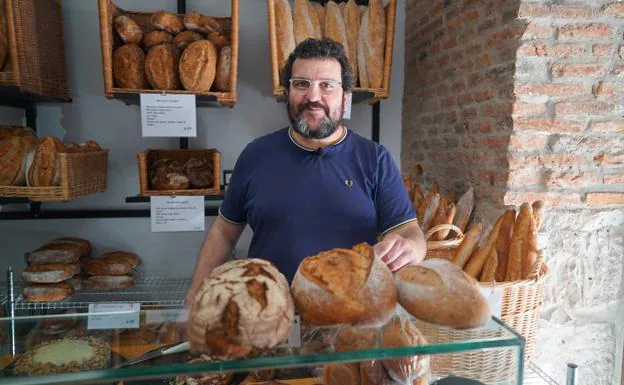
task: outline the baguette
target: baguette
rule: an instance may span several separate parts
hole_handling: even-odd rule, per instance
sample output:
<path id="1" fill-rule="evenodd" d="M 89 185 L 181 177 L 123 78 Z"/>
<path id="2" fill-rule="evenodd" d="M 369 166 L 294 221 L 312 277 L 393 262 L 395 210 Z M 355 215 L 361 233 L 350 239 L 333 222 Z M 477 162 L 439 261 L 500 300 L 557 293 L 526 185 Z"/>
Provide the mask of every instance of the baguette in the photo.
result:
<path id="1" fill-rule="evenodd" d="M 471 215 L 474 208 L 474 189 L 471 187 L 468 191 L 461 196 L 457 204 L 457 210 L 456 215 L 452 223 L 463 231 L 465 231 Z"/>
<path id="2" fill-rule="evenodd" d="M 538 245 L 536 229 L 536 221 L 534 215 L 530 215 L 529 224 L 526 238 L 525 243 L 523 247 L 522 270 L 522 278 L 526 279 L 532 271 L 537 259 Z"/>
<path id="3" fill-rule="evenodd" d="M 540 200 L 536 200 L 532 204 L 533 215 L 535 219 L 535 227 L 536 233 L 540 228 L 543 220 L 544 210 L 544 201 Z"/>
<path id="4" fill-rule="evenodd" d="M 434 216 L 437 211 L 440 201 L 440 194 L 436 193 L 431 199 L 428 204 L 424 212 L 422 221 L 422 225 L 421 229 L 426 232 L 431 226 L 432 221 Z"/>
<path id="5" fill-rule="evenodd" d="M 299 44 L 308 38 L 313 38 L 317 39 L 320 38 L 320 31 L 318 25 L 318 18 L 315 11 L 310 4 L 308 0 L 294 0 L 293 20 L 295 39 L 295 45 Z"/>
<path id="6" fill-rule="evenodd" d="M 477 278 L 481 272 L 484 264 L 489 255 L 492 248 L 495 248 L 496 242 L 504 216 L 501 215 L 498 219 L 495 225 L 492 229 L 489 234 L 486 242 L 483 247 L 479 247 L 475 253 L 474 252 L 464 269 L 466 273 L 474 278 Z"/>
<path id="7" fill-rule="evenodd" d="M 458 266 L 463 269 L 474 250 L 479 241 L 481 233 L 483 229 L 483 225 L 481 223 L 477 223 L 472 225 L 468 232 L 465 233 L 464 239 L 458 248 L 457 248 L 453 257 L 453 262 Z"/>
<path id="8" fill-rule="evenodd" d="M 425 199 L 418 185 L 416 185 L 413 191 L 413 197 L 412 201 L 414 209 L 417 210 L 420 205 L 424 200 Z"/>
<path id="9" fill-rule="evenodd" d="M 450 188 L 448 192 L 448 201 L 452 203 L 457 204 L 457 196 L 456 191 L 452 188 Z"/>
<path id="10" fill-rule="evenodd" d="M 532 219 L 532 209 L 530 204 L 525 202 L 521 205 L 515 225 L 509 249 L 509 253 L 507 269 L 505 281 L 514 281 L 522 279 L 522 272 L 523 258 L 527 242 L 527 238 Z"/>
<path id="11" fill-rule="evenodd" d="M 358 44 L 357 51 L 358 59 L 357 57 L 358 68 L 359 84 L 361 88 L 370 88 L 370 84 L 369 79 L 368 70 L 365 52 L 366 50 L 366 44 L 369 27 L 368 7 L 365 7 L 365 12 L 361 19 L 360 29 L 358 35 Z"/>
<path id="12" fill-rule="evenodd" d="M 413 195 L 414 191 L 413 184 L 410 177 L 409 176 L 405 176 L 404 178 L 403 176 L 403 181 L 409 196 L 411 201 L 413 201 Z"/>
<path id="13" fill-rule="evenodd" d="M 326 37 L 342 44 L 344 50 L 348 56 L 349 49 L 345 21 L 338 5 L 333 1 L 329 1 L 326 6 L 325 31 Z"/>
<path id="14" fill-rule="evenodd" d="M 385 43 L 385 34 L 386 28 L 384 8 L 381 0 L 369 0 L 368 9 L 368 29 L 364 31 L 366 35 L 364 56 L 367 64 L 367 73 L 369 81 L 370 88 L 381 88 L 383 81 L 384 55 Z"/>
<path id="15" fill-rule="evenodd" d="M 292 13 L 289 1 L 287 0 L 275 0 L 275 9 L 276 29 L 278 52 L 278 59 L 279 71 L 281 71 L 287 61 L 290 53 L 296 48 Z"/>
<path id="16" fill-rule="evenodd" d="M 433 182 L 431 186 L 430 191 L 431 194 L 440 193 L 440 186 L 438 181 L 437 180 Z"/>
<path id="17" fill-rule="evenodd" d="M 348 54 L 349 61 L 353 72 L 353 79 L 358 79 L 358 55 L 357 51 L 358 45 L 358 36 L 360 28 L 360 24 L 361 18 L 357 4 L 355 0 L 349 0 L 346 5 L 343 11 L 343 14 L 347 31 L 347 36 L 349 49 Z"/>
<path id="18" fill-rule="evenodd" d="M 441 197 L 440 200 L 441 201 L 433 223 L 431 227 L 444 224 L 451 224 L 456 211 L 456 206 L 452 203 L 448 204 L 445 197 Z M 443 241 L 448 235 L 451 229 L 445 229 L 437 232 L 432 236 L 432 240 L 439 241 Z"/>
<path id="19" fill-rule="evenodd" d="M 321 38 L 325 38 L 325 22 L 326 12 L 325 8 L 321 3 L 315 2 L 313 5 L 317 14 L 317 16 L 319 23 Z"/>
<path id="20" fill-rule="evenodd" d="M 483 282 L 494 282 L 496 274 L 498 262 L 498 256 L 497 251 L 495 246 L 490 251 L 486 261 L 483 267 L 483 272 L 482 270 L 480 281 Z"/>
<path id="21" fill-rule="evenodd" d="M 503 215 L 504 217 L 496 244 L 496 248 L 498 260 L 497 268 L 495 277 L 496 281 L 501 282 L 505 281 L 506 274 L 509 256 L 509 249 L 514 229 L 516 212 L 515 209 L 508 209 Z"/>

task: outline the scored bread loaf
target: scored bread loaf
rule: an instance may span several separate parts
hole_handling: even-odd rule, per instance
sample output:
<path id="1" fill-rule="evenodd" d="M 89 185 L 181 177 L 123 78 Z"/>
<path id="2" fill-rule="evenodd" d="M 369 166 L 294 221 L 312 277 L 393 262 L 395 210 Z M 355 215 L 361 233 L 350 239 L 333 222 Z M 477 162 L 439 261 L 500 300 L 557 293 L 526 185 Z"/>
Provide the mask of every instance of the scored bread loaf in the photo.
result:
<path id="1" fill-rule="evenodd" d="M 26 160 L 25 170 L 26 184 L 30 187 L 47 187 L 59 184 L 59 161 L 58 154 L 64 147 L 63 143 L 58 138 L 51 136 L 47 136 L 40 140 L 36 147 L 32 148 L 29 153 Z"/>
<path id="2" fill-rule="evenodd" d="M 64 281 L 74 276 L 75 274 L 75 270 L 72 265 L 66 264 L 50 263 L 52 264 L 47 264 L 31 265 L 24 270 L 21 275 L 24 282 L 31 283 L 56 283 Z"/>
<path id="3" fill-rule="evenodd" d="M 340 324 L 363 325 L 381 325 L 391 318 L 396 308 L 396 289 L 393 283 L 392 274 L 384 262 L 375 256 L 371 246 L 365 243 L 355 245 L 352 249 L 343 249 L 337 248 L 307 257 L 301 262 L 294 277 L 291 287 L 296 308 L 302 320 L 314 325 L 331 325 Z"/>
<path id="4" fill-rule="evenodd" d="M 147 80 L 154 89 L 163 90 L 175 90 L 180 88 L 180 82 L 178 70 L 178 66 L 179 54 L 177 48 L 172 44 L 167 43 L 157 45 L 151 48 L 148 53 L 145 60 L 145 69 Z"/>
<path id="5" fill-rule="evenodd" d="M 482 295 L 477 281 L 451 262 L 443 259 L 432 258 L 424 261 L 418 266 L 409 265 L 395 273 L 395 281 L 398 293 L 398 300 L 402 307 L 416 318 L 429 323 L 444 325 L 460 329 L 476 327 L 484 325 L 490 317 L 490 309 L 486 298 Z"/>
<path id="6" fill-rule="evenodd" d="M 385 47 L 385 34 L 386 28 L 384 7 L 381 0 L 369 0 L 368 8 L 364 15 L 366 21 L 362 20 L 362 25 L 360 29 L 360 34 L 363 39 L 359 41 L 364 48 L 363 57 L 366 63 L 366 75 L 368 79 L 369 88 L 380 88 L 383 84 L 384 53 Z"/>
<path id="7" fill-rule="evenodd" d="M 275 3 L 276 35 L 277 39 L 277 56 L 279 71 L 281 72 L 290 54 L 296 48 L 293 21 L 293 16 L 290 4 L 288 0 L 276 0 Z"/>
<path id="8" fill-rule="evenodd" d="M 114 26 L 116 31 L 124 43 L 128 44 L 140 44 L 143 37 L 143 32 L 139 25 L 136 22 L 126 15 L 120 15 L 114 19 Z"/>
<path id="9" fill-rule="evenodd" d="M 217 51 L 213 43 L 208 40 L 200 40 L 192 43 L 185 49 L 180 59 L 179 68 L 180 79 L 185 89 L 191 91 L 206 92 L 210 90 L 215 79 L 218 56 Z"/>
<path id="10" fill-rule="evenodd" d="M 343 45 L 345 53 L 348 55 L 349 49 L 347 33 L 345 22 L 343 15 L 338 5 L 333 1 L 329 1 L 326 6 L 325 31 L 325 36 Z"/>
<path id="11" fill-rule="evenodd" d="M 126 44 L 114 50 L 113 57 L 113 78 L 115 86 L 119 88 L 136 89 L 143 89 L 147 88 L 148 84 L 145 72 L 145 53 L 137 44 Z M 147 35 L 145 41 L 147 45 Z M 165 31 L 164 33 L 168 35 Z"/>
<path id="12" fill-rule="evenodd" d="M 347 52 L 353 75 L 353 79 L 358 80 L 358 56 L 357 52 L 358 44 L 358 37 L 360 26 L 360 21 L 361 19 L 359 10 L 355 0 L 349 0 L 346 4 L 343 14 L 346 27 L 348 46 L 348 52 Z"/>
<path id="13" fill-rule="evenodd" d="M 156 28 L 170 33 L 176 35 L 184 30 L 184 24 L 180 16 L 169 12 L 164 11 L 160 11 L 152 14 L 151 19 L 152 25 Z"/>
<path id="14" fill-rule="evenodd" d="M 37 138 L 29 136 L 13 136 L 0 141 L 0 186 L 14 185 L 19 186 L 25 185 L 25 181 L 26 161 L 29 153 L 33 147 L 37 145 Z"/>
<path id="15" fill-rule="evenodd" d="M 212 32 L 207 35 L 206 39 L 212 42 L 217 50 L 219 50 L 224 47 L 230 44 L 230 42 L 228 38 L 222 34 L 218 32 Z"/>
<path id="16" fill-rule="evenodd" d="M 230 81 L 231 63 L 231 46 L 224 46 L 219 52 L 219 56 L 214 84 L 215 84 L 215 89 L 219 91 L 225 92 L 229 91 L 230 87 L 229 85 Z"/>
<path id="17" fill-rule="evenodd" d="M 295 38 L 295 44 L 297 45 L 308 38 L 320 39 L 320 27 L 318 17 L 315 10 L 308 0 L 294 0 L 293 23 Z"/>
<path id="18" fill-rule="evenodd" d="M 284 341 L 289 335 L 294 323 L 294 308 L 287 281 L 284 275 L 278 271 L 272 263 L 262 259 L 251 258 L 243 260 L 234 260 L 217 267 L 202 283 L 192 302 L 187 325 L 187 334 L 193 351 L 205 353 L 218 358 L 241 358 L 253 353 L 274 347 Z"/>

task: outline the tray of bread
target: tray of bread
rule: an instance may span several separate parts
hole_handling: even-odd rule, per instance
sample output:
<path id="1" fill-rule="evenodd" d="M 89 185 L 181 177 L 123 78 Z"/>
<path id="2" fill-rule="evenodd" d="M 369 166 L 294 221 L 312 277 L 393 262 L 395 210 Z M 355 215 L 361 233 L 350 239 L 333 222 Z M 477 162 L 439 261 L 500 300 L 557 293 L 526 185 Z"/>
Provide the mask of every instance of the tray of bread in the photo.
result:
<path id="1" fill-rule="evenodd" d="M 88 194 L 106 191 L 107 183 L 108 149 L 102 149 L 97 142 L 90 140 L 83 143 L 64 143 L 56 137 L 52 136 L 37 137 L 31 128 L 18 126 L 0 126 L 0 197 L 17 197 L 28 198 L 34 201 L 65 201 L 75 199 Z"/>
<path id="2" fill-rule="evenodd" d="M 389 97 L 397 0 L 369 0 L 367 5 L 360 5 L 354 0 L 327 1 L 325 5 L 321 2 L 306 0 L 267 0 L 269 21 L 269 41 L 271 50 L 273 93 L 278 101 L 283 101 L 285 97 L 285 90 L 280 81 L 280 74 L 290 54 L 298 44 L 308 38 L 330 38 L 342 44 L 348 56 L 355 81 L 354 101 L 359 93 L 367 93 L 371 95 L 365 102 L 372 103 Z"/>
<path id="3" fill-rule="evenodd" d="M 238 37 L 239 0 L 231 0 L 231 15 L 224 17 L 204 15 L 194 11 L 182 15 L 162 10 L 155 10 L 151 12 L 138 12 L 120 8 L 110 0 L 99 0 L 100 27 L 105 97 L 110 98 L 122 98 L 129 95 L 144 93 L 164 93 L 193 94 L 197 95 L 198 102 L 202 99 L 214 101 L 223 106 L 233 107 L 237 99 Z"/>

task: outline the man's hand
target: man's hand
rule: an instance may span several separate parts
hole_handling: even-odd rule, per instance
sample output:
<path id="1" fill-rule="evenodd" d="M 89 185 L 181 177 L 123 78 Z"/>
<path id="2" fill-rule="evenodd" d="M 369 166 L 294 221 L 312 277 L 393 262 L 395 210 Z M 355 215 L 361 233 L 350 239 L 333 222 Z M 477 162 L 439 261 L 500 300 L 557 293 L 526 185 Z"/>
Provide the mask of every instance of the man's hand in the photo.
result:
<path id="1" fill-rule="evenodd" d="M 389 233 L 384 239 L 373 246 L 374 251 L 376 256 L 380 257 L 383 262 L 387 265 L 392 272 L 395 272 L 407 265 L 416 265 L 421 263 L 425 257 L 425 253 L 419 248 L 415 242 L 399 234 Z"/>

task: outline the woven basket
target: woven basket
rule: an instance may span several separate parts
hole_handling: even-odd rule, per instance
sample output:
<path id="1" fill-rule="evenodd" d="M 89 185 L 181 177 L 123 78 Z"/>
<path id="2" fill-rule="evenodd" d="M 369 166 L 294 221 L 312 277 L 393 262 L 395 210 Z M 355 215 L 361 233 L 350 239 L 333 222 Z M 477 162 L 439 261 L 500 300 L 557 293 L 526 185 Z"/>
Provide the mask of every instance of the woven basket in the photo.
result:
<path id="1" fill-rule="evenodd" d="M 221 172 L 221 158 L 220 153 L 214 149 L 150 149 L 137 155 L 139 171 L 140 187 L 140 196 L 194 196 L 217 195 L 221 194 L 220 178 Z M 154 190 L 150 188 L 149 177 L 149 158 L 162 159 L 167 159 L 184 162 L 191 158 L 198 158 L 209 159 L 213 164 L 213 187 L 209 188 L 197 189 L 163 190 Z"/>
<path id="2" fill-rule="evenodd" d="M 98 0 L 100 24 L 101 46 L 104 83 L 104 93 L 106 98 L 112 99 L 119 94 L 162 93 L 162 90 L 116 88 L 113 79 L 112 57 L 114 50 L 123 44 L 113 27 L 113 21 L 117 16 L 125 14 L 138 23 L 145 34 L 155 29 L 151 24 L 151 12 L 140 12 L 125 10 L 117 6 L 110 0 Z M 166 90 L 170 94 L 192 94 L 200 96 L 214 96 L 219 104 L 229 107 L 233 107 L 237 100 L 237 83 L 239 40 L 239 0 L 231 0 L 231 17 L 213 17 L 218 21 L 222 21 L 231 28 L 225 28 L 224 32 L 231 40 L 231 65 L 229 86 L 230 92 L 198 92 L 182 90 Z"/>
<path id="3" fill-rule="evenodd" d="M 492 289 L 497 288 L 503 290 L 502 298 L 501 315 L 500 319 L 508 326 L 525 338 L 525 345 L 524 358 L 525 364 L 530 361 L 539 319 L 539 314 L 542 304 L 545 279 L 547 275 L 547 267 L 541 256 L 529 279 L 514 282 L 496 283 L 480 283 L 482 287 Z M 451 374 L 478 380 L 486 384 L 495 383 L 515 383 L 518 365 L 517 360 L 517 352 L 513 349 L 489 349 L 476 351 L 439 355 L 432 355 L 432 374 L 436 377 L 444 377 Z M 503 336 L 501 332 L 482 328 L 459 330 L 432 324 L 417 320 L 416 324 L 423 333 L 429 343 L 443 343 L 447 342 L 497 338 Z"/>
<path id="4" fill-rule="evenodd" d="M 384 53 L 383 84 L 381 88 L 363 88 L 357 87 L 353 89 L 353 94 L 367 92 L 373 94 L 371 98 L 367 100 L 367 103 L 372 104 L 378 101 L 389 97 L 394 42 L 397 0 L 388 0 L 385 7 L 386 13 L 386 39 Z M 268 8 L 269 39 L 272 69 L 273 89 L 273 93 L 276 100 L 281 102 L 285 100 L 285 89 L 280 84 L 280 73 L 277 43 L 278 44 L 275 5 L 275 0 L 267 0 Z"/>
<path id="5" fill-rule="evenodd" d="M 21 197 L 28 198 L 34 201 L 66 201 L 78 198 L 85 195 L 105 191 L 107 187 L 107 172 L 108 150 L 83 153 L 59 153 L 59 186 L 45 187 L 0 186 L 0 196 L 5 197 Z"/>
<path id="6" fill-rule="evenodd" d="M 452 260 L 456 249 L 460 245 L 464 238 L 463 232 L 457 227 L 451 224 L 442 224 L 433 227 L 426 232 L 425 235 L 427 250 L 425 259 L 435 258 L 439 258 L 448 260 Z M 429 241 L 429 238 L 434 234 L 443 230 L 451 230 L 452 234 L 451 239 L 439 241 Z"/>
<path id="7" fill-rule="evenodd" d="M 0 73 L 0 86 L 16 87 L 20 92 L 33 94 L 56 101 L 71 101 L 66 77 L 62 12 L 60 1 L 20 0 L 5 0 L 0 2 L 0 6 L 4 6 L 4 12 L 6 16 L 9 47 L 9 57 L 5 66 Z"/>

